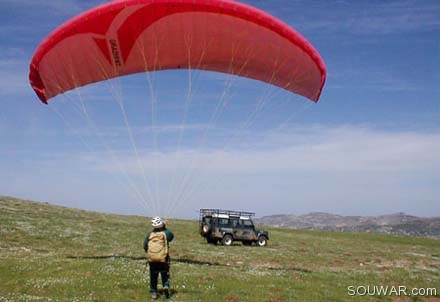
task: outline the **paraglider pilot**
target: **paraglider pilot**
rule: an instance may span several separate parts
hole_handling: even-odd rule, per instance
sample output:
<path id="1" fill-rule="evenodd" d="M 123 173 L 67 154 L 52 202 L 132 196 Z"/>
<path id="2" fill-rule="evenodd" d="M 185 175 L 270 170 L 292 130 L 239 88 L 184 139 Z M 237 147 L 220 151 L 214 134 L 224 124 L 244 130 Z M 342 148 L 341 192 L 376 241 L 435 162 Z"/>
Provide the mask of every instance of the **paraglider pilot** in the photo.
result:
<path id="1" fill-rule="evenodd" d="M 143 247 L 147 254 L 150 276 L 150 292 L 153 300 L 157 299 L 158 295 L 157 287 L 159 274 L 160 274 L 165 297 L 169 298 L 170 294 L 169 273 L 170 267 L 169 244 L 174 238 L 172 231 L 168 230 L 163 220 L 159 217 L 154 217 L 151 222 L 153 230 L 147 233 L 144 240 Z"/>

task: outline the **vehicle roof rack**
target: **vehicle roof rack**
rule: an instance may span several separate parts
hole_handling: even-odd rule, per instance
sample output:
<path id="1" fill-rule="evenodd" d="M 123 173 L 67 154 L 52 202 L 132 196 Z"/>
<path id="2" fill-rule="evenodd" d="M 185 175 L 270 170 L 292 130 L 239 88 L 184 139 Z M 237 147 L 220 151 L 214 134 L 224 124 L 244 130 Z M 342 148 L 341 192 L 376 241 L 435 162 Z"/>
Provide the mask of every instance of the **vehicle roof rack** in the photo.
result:
<path id="1" fill-rule="evenodd" d="M 211 215 L 215 214 L 219 215 L 223 214 L 224 215 L 235 216 L 239 217 L 243 216 L 250 217 L 255 216 L 255 213 L 251 212 L 243 211 L 230 210 L 216 209 L 200 209 L 200 215 Z"/>

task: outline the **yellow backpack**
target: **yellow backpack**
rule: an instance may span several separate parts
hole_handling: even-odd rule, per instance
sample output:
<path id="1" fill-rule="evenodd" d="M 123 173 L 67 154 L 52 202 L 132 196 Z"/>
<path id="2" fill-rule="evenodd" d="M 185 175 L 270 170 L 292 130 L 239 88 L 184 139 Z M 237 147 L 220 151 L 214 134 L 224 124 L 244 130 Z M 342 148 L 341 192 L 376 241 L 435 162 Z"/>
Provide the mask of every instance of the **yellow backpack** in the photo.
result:
<path id="1" fill-rule="evenodd" d="M 168 253 L 168 247 L 167 238 L 165 232 L 151 232 L 148 239 L 148 243 L 147 258 L 149 262 L 166 262 Z"/>

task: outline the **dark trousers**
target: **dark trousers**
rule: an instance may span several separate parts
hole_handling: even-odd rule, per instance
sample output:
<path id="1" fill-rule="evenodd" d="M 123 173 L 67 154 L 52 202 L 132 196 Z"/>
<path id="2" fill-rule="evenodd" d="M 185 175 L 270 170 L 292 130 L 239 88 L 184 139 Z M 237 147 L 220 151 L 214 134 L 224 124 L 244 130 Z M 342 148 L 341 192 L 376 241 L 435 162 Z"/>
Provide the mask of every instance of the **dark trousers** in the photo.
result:
<path id="1" fill-rule="evenodd" d="M 150 292 L 157 292 L 158 278 L 160 273 L 161 277 L 162 285 L 164 287 L 169 287 L 169 269 L 170 267 L 168 262 L 149 262 L 150 278 Z"/>

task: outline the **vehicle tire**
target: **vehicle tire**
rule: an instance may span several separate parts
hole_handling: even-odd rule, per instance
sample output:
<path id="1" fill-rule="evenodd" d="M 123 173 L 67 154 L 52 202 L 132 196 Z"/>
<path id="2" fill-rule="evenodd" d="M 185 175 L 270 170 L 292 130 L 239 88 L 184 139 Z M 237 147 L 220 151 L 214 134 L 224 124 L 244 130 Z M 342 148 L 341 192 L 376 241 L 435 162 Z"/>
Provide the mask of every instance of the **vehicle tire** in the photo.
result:
<path id="1" fill-rule="evenodd" d="M 263 247 L 261 246 L 266 246 L 267 244 L 267 238 L 264 236 L 259 236 L 257 243 L 257 245 Z"/>
<path id="2" fill-rule="evenodd" d="M 202 227 L 202 231 L 205 235 L 206 234 L 210 231 L 210 226 L 208 224 L 204 224 Z"/>
<path id="3" fill-rule="evenodd" d="M 233 242 L 233 240 L 232 236 L 227 234 L 227 235 L 224 236 L 222 240 L 223 245 L 227 246 L 231 246 Z"/>

